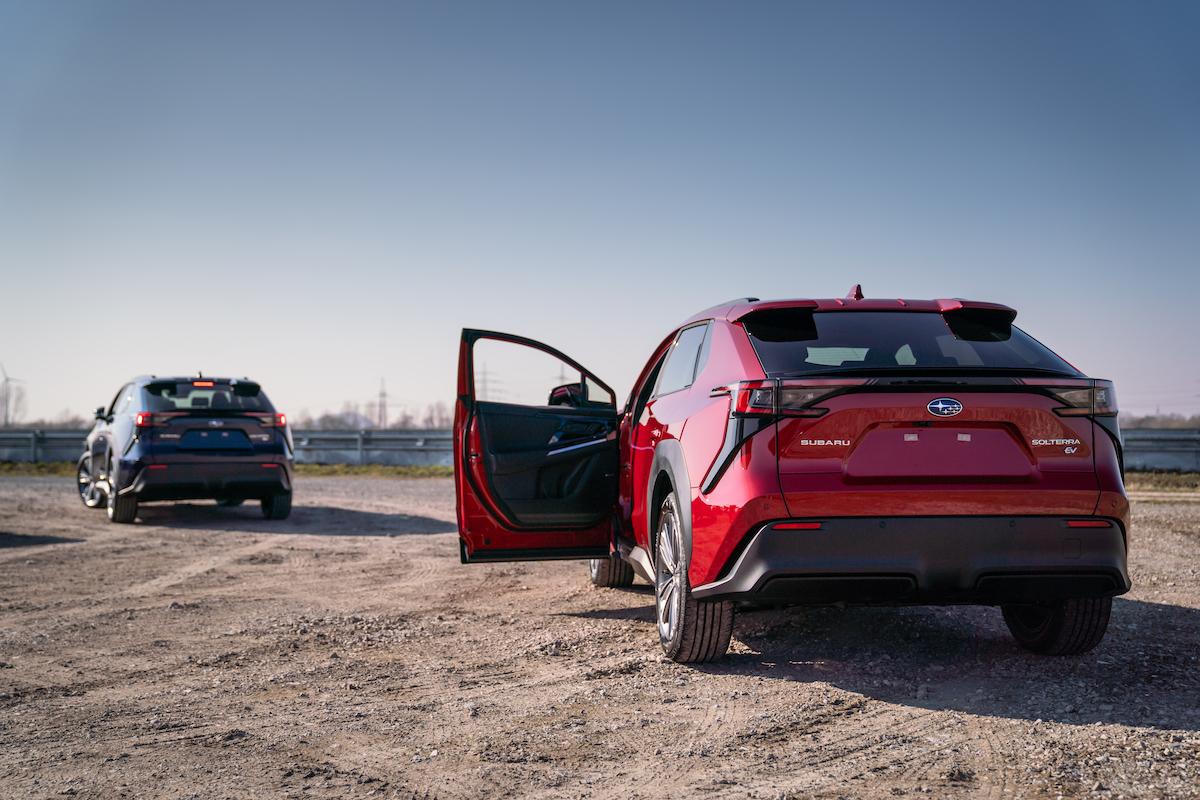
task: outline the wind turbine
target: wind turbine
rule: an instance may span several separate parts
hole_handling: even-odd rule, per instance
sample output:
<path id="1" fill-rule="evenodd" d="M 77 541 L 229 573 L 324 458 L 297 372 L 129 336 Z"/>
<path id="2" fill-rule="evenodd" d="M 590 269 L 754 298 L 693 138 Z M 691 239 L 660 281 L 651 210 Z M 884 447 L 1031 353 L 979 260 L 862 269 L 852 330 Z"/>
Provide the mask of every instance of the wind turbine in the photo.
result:
<path id="1" fill-rule="evenodd" d="M 10 408 L 11 384 L 16 383 L 23 382 L 22 379 L 12 378 L 7 373 L 2 364 L 0 364 L 0 375 L 2 375 L 2 380 L 0 380 L 0 393 L 3 397 L 3 427 L 9 427 L 10 423 Z"/>

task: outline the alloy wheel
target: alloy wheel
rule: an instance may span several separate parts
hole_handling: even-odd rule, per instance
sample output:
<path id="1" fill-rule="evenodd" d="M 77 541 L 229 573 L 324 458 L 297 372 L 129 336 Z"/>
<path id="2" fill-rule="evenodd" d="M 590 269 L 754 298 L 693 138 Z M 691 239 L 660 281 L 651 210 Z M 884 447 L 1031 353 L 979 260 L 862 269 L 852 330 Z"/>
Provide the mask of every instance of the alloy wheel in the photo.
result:
<path id="1" fill-rule="evenodd" d="M 655 582 L 657 627 L 662 641 L 669 642 L 673 639 L 681 612 L 680 606 L 683 596 L 681 554 L 680 527 L 673 493 L 664 500 L 660 512 L 657 536 Z"/>
<path id="2" fill-rule="evenodd" d="M 90 458 L 85 458 L 80 461 L 77 473 L 78 490 L 82 501 L 87 508 L 97 508 L 105 501 L 105 494 L 98 484 L 96 477 L 92 472 Z"/>

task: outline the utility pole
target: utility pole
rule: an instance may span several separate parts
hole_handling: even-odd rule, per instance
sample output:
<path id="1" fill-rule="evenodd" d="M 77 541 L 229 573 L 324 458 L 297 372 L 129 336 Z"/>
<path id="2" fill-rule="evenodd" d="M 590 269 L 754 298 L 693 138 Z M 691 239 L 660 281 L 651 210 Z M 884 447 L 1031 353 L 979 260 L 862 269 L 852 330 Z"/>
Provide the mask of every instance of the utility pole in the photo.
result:
<path id="1" fill-rule="evenodd" d="M 387 394 L 384 379 L 381 377 L 378 401 L 378 427 L 385 430 L 387 426 Z"/>

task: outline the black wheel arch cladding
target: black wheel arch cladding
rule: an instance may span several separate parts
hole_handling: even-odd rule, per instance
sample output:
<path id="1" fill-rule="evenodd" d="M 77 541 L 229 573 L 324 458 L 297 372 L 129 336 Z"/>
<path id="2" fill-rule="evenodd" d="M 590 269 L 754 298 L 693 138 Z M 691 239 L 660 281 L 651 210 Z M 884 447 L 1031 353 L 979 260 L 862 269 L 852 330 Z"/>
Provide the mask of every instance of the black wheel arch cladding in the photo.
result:
<path id="1" fill-rule="evenodd" d="M 650 555 L 653 561 L 659 509 L 665 493 L 656 493 L 661 477 L 666 476 L 670 483 L 670 490 L 675 491 L 683 542 L 683 552 L 686 562 L 690 564 L 692 527 L 690 499 L 690 482 L 682 447 L 676 440 L 666 439 L 656 446 L 646 489 L 647 530 L 652 551 Z"/>

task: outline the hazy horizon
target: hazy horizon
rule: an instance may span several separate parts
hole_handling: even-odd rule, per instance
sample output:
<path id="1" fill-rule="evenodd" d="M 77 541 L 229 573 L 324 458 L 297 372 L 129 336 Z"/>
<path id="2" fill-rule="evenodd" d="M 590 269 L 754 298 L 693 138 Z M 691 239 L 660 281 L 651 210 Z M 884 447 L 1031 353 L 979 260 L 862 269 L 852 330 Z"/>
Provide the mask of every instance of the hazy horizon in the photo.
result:
<path id="1" fill-rule="evenodd" d="M 1187 3 L 1004 4 L 876 3 L 644 4 L 1 2 L 0 24 L 0 364 L 25 383 L 28 418 L 88 413 L 137 373 L 250 375 L 292 416 L 373 401 L 383 377 L 393 402 L 415 408 L 453 398 L 458 332 L 463 327 L 497 328 L 546 341 L 590 367 L 624 396 L 654 345 L 685 316 L 731 297 L 837 297 L 861 282 L 868 297 L 969 297 L 1017 307 L 1019 325 L 1090 375 L 1114 379 L 1124 412 L 1200 412 L 1199 320 L 1200 172 L 1200 6 Z"/>

